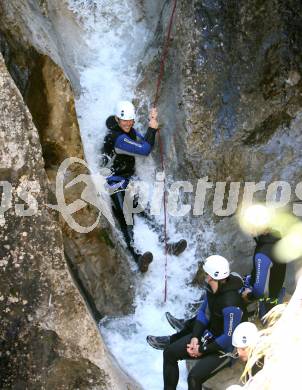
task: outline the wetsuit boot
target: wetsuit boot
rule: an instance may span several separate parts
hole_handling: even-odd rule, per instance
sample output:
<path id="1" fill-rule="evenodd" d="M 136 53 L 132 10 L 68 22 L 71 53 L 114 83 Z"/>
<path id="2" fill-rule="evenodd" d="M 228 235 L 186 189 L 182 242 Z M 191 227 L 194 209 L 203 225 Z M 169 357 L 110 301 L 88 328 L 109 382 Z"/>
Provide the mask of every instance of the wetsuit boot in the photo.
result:
<path id="1" fill-rule="evenodd" d="M 150 252 L 146 252 L 142 254 L 137 252 L 135 248 L 134 249 L 132 245 L 128 245 L 128 248 L 132 255 L 134 259 L 138 266 L 139 270 L 143 273 L 147 272 L 148 270 L 149 265 L 153 260 L 153 254 Z"/>
<path id="2" fill-rule="evenodd" d="M 171 326 L 174 329 L 178 332 L 182 330 L 185 326 L 185 324 L 186 320 L 182 319 L 179 319 L 173 316 L 170 312 L 166 312 L 165 315 L 168 322 Z"/>
<path id="3" fill-rule="evenodd" d="M 137 263 L 139 268 L 139 270 L 143 273 L 144 273 L 148 271 L 149 264 L 153 261 L 153 254 L 150 252 L 146 252 L 139 256 Z"/>
<path id="4" fill-rule="evenodd" d="M 154 336 L 148 335 L 146 338 L 146 340 L 151 347 L 155 349 L 162 350 L 164 350 L 170 343 L 170 337 L 168 336 Z"/>
<path id="5" fill-rule="evenodd" d="M 113 207 L 112 209 L 115 216 L 119 222 L 125 241 L 129 250 L 138 266 L 139 270 L 143 273 L 147 272 L 149 265 L 153 259 L 153 254 L 150 252 L 146 252 L 142 254 L 138 252 L 134 245 L 133 238 L 134 240 L 133 225 L 127 225 L 123 212 L 124 192 L 118 192 L 111 195 L 113 203 Z"/>
<path id="6" fill-rule="evenodd" d="M 173 243 L 167 243 L 167 253 L 170 255 L 179 256 L 187 247 L 187 241 L 184 239 L 182 239 L 177 242 Z"/>

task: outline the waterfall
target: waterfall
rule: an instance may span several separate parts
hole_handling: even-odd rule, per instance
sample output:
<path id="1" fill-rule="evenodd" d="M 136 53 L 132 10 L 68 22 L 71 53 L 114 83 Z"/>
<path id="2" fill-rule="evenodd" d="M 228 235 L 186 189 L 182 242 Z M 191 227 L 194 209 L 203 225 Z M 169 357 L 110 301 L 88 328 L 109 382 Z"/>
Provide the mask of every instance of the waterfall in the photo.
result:
<path id="1" fill-rule="evenodd" d="M 73 64 L 69 63 L 68 68 L 73 66 L 72 73 L 78 75 L 80 87 L 74 86 L 79 92 L 76 107 L 86 160 L 92 172 L 97 173 L 99 169 L 99 159 L 102 142 L 106 132 L 105 119 L 112 114 L 117 101 L 123 99 L 132 99 L 141 76 L 138 72 L 138 66 L 143 59 L 146 48 L 154 36 L 153 28 L 147 23 L 146 11 L 140 1 L 130 0 L 122 2 L 115 0 L 100 0 L 88 1 L 68 0 L 68 11 L 72 13 L 81 42 L 80 54 L 73 54 Z M 186 233 L 180 233 L 177 227 L 181 218 L 169 218 L 168 229 L 169 240 L 174 241 L 184 237 L 189 243 L 187 250 L 179 257 L 168 256 L 168 301 L 164 305 L 164 281 L 165 259 L 163 244 L 158 241 L 158 232 L 152 230 L 142 218 L 136 217 L 134 232 L 136 244 L 141 251 L 152 251 L 154 258 L 147 274 L 143 275 L 138 272 L 135 278 L 135 285 L 128 288 L 135 288 L 134 312 L 130 315 L 118 318 L 105 318 L 100 325 L 100 331 L 106 343 L 123 369 L 133 377 L 147 390 L 157 390 L 162 387 L 162 353 L 151 348 L 146 342 L 146 335 L 167 335 L 173 333 L 165 318 L 165 312 L 170 311 L 179 318 L 186 314 L 186 305 L 199 299 L 200 291 L 189 284 L 197 268 L 195 235 L 190 229 L 190 220 L 186 219 Z M 155 179 L 156 166 L 153 157 L 149 157 L 137 160 L 137 174 L 150 185 L 150 193 Z M 186 389 L 186 365 L 182 362 L 179 389 Z M 140 102 L 139 106 L 151 104 L 152 96 L 143 96 L 144 102 Z M 65 32 L 65 46 L 74 39 Z M 129 258 L 130 267 L 136 272 L 136 264 Z M 163 215 L 156 217 L 159 224 L 163 223 Z M 150 19 L 154 19 L 156 15 L 151 15 Z M 205 243 L 210 237 L 204 237 Z M 143 75 L 143 65 L 140 71 Z"/>

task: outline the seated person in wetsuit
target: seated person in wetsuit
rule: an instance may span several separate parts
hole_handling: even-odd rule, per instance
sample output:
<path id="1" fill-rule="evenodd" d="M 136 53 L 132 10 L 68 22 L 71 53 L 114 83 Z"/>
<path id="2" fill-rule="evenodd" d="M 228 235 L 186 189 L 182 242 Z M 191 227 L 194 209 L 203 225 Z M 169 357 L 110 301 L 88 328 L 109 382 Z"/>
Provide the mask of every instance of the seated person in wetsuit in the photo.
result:
<path id="1" fill-rule="evenodd" d="M 250 356 L 252 348 L 255 346 L 259 339 L 259 334 L 256 325 L 250 322 L 243 322 L 238 325 L 233 334 L 232 343 L 235 348 L 239 359 L 245 363 L 247 362 Z M 262 369 L 263 365 L 263 357 L 253 365 L 250 371 L 245 377 L 245 384 L 258 372 Z M 231 385 L 225 390 L 239 390 L 243 388 L 239 385 Z"/>
<path id="2" fill-rule="evenodd" d="M 223 356 L 223 353 L 232 352 L 232 335 L 234 330 L 241 320 L 243 312 L 243 302 L 238 290 L 243 286 L 242 280 L 239 276 L 230 274 L 229 262 L 221 256 L 215 255 L 207 258 L 203 266 L 207 282 L 206 296 L 193 323 L 192 332 L 186 335 L 179 335 L 170 338 L 164 349 L 164 390 L 176 390 L 179 376 L 178 365 L 178 360 L 193 359 L 197 361 L 195 365 L 191 370 L 188 376 L 188 390 L 200 390 L 203 383 L 220 370 L 228 365 L 231 360 L 231 356 Z"/>

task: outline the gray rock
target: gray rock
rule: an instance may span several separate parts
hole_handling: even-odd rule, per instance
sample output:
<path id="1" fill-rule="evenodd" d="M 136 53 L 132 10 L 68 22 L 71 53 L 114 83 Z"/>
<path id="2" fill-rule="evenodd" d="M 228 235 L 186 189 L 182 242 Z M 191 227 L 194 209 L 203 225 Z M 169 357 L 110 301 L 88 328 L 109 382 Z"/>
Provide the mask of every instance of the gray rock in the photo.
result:
<path id="1" fill-rule="evenodd" d="M 131 387 L 131 380 L 122 374 L 112 360 L 104 345 L 79 293 L 75 287 L 68 271 L 64 256 L 62 233 L 55 214 L 48 206 L 50 191 L 44 165 L 38 133 L 33 124 L 31 116 L 20 94 L 7 71 L 1 55 L 0 60 L 0 139 L 2 147 L 0 151 L 0 180 L 12 186 L 12 204 L 3 215 L 0 235 L 2 244 L 0 269 L 1 283 L 0 287 L 1 345 L 1 388 L 7 389 L 14 388 L 50 389 L 55 387 L 65 389 L 71 388 L 118 389 Z M 24 204 L 20 198 L 20 185 L 28 186 L 34 181 L 37 189 L 33 194 L 37 202 L 37 213 L 34 209 L 35 203 L 31 204 L 33 212 L 31 216 L 18 216 L 18 204 Z M 58 375 L 62 371 L 60 386 L 58 382 Z"/>

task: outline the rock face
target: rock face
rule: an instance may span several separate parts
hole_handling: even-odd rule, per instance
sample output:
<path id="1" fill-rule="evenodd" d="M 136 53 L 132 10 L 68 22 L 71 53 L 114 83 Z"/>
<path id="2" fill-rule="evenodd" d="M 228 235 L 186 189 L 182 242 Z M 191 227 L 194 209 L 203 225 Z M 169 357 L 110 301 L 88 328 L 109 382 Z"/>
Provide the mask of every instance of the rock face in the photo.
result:
<path id="1" fill-rule="evenodd" d="M 75 157 L 83 160 L 83 152 L 79 128 L 75 109 L 74 96 L 70 83 L 61 68 L 46 55 L 39 53 L 29 40 L 26 34 L 19 40 L 18 36 L 19 32 L 11 17 L 15 4 L 1 4 L 5 16 L 0 37 L 1 47 L 8 68 L 22 94 L 27 105 L 32 115 L 34 123 L 39 133 L 46 172 L 51 184 L 52 193 L 56 192 L 56 174 L 61 163 L 67 158 Z M 132 273 L 129 268 L 129 264 L 125 259 L 124 249 L 114 244 L 115 240 L 105 218 L 101 218 L 99 227 L 88 234 L 78 233 L 67 224 L 62 217 L 60 223 L 63 235 L 65 253 L 72 271 L 96 318 L 106 315 L 116 315 L 129 312 L 132 308 L 133 288 Z M 47 28 L 49 35 L 42 34 L 42 30 L 37 30 L 49 41 L 46 46 L 53 57 L 57 58 L 53 51 L 55 47 L 50 44 L 55 34 L 47 16 L 52 10 L 44 10 L 42 15 L 38 5 L 33 14 L 28 13 L 27 2 L 22 2 L 21 6 L 25 15 L 30 16 L 35 19 L 33 23 L 41 29 Z M 74 215 L 77 223 L 84 227 L 92 225 L 97 220 L 98 210 L 92 207 L 85 207 Z M 64 191 L 65 200 L 67 204 L 80 199 L 85 186 L 81 182 Z M 66 184 L 81 174 L 87 174 L 87 168 L 78 164 L 74 164 L 70 166 L 65 183 Z M 20 28 L 25 32 L 31 27 L 20 21 Z M 32 38 L 34 43 L 39 47 L 36 41 Z M 111 289 L 112 284 L 115 288 Z"/>
<path id="2" fill-rule="evenodd" d="M 240 192 L 241 197 L 245 182 L 265 182 L 262 190 L 255 194 L 255 199 L 265 200 L 267 186 L 275 180 L 287 181 L 291 187 L 291 201 L 297 199 L 295 192 L 296 184 L 301 181 L 301 144 L 302 92 L 301 41 L 302 35 L 301 2 L 293 0 L 286 2 L 275 0 L 263 3 L 255 0 L 241 1 L 205 0 L 207 1 L 179 2 L 162 91 L 160 107 L 165 123 L 162 133 L 164 138 L 167 173 L 178 179 L 189 178 L 195 189 L 198 178 L 208 177 L 208 181 L 214 183 L 213 189 L 209 189 L 204 213 L 200 216 L 188 216 L 189 223 L 197 232 L 210 228 L 213 232 L 213 241 L 205 247 L 200 239 L 200 251 L 203 255 L 216 250 L 235 261 L 235 267 L 244 271 L 249 263 L 253 245 L 251 239 L 240 233 L 237 222 L 232 213 L 228 218 L 222 218 L 213 211 L 214 190 L 216 182 L 236 182 L 241 183 Z M 140 86 L 151 94 L 155 86 L 147 80 L 153 80 L 158 67 L 148 56 L 163 40 L 163 25 L 167 25 L 171 9 L 166 5 L 156 35 L 145 60 L 148 65 L 146 76 Z"/>
<path id="3" fill-rule="evenodd" d="M 133 291 L 129 286 L 132 282 L 132 276 L 128 264 L 123 257 L 122 250 L 114 243 L 108 222 L 102 217 L 98 227 L 87 234 L 79 233 L 72 228 L 64 219 L 60 217 L 60 224 L 63 232 L 65 254 L 76 277 L 97 318 L 107 315 L 116 315 L 129 312 L 132 303 Z M 39 132 L 46 172 L 51 184 L 52 192 L 56 193 L 56 177 L 60 165 L 65 159 L 74 157 L 84 159 L 73 94 L 70 84 L 62 70 L 47 56 L 41 56 L 41 60 L 37 65 L 37 76 L 33 74 L 30 81 L 27 103 Z M 84 207 L 73 215 L 79 225 L 84 227 L 93 225 L 98 217 L 98 210 L 90 204 L 90 207 Z M 65 202 L 69 204 L 81 198 L 82 192 L 85 188 L 85 183 L 81 182 L 64 191 Z M 64 186 L 81 174 L 88 175 L 86 167 L 79 164 L 74 164 L 69 167 Z M 42 89 L 44 96 L 37 97 Z M 116 285 L 113 291 L 111 286 Z"/>
<path id="4" fill-rule="evenodd" d="M 20 14 L 19 5 L 25 13 L 29 10 L 27 1 L 18 4 L 10 3 L 1 3 L 0 7 L 3 12 L 0 37 L 1 50 L 5 57 L 5 62 L 29 109 L 39 134 L 37 141 L 41 143 L 42 149 L 41 168 L 48 178 L 48 203 L 56 205 L 55 190 L 56 174 L 59 166 L 68 156 L 83 159 L 83 153 L 79 129 L 74 104 L 74 98 L 70 83 L 59 66 L 54 63 L 48 56 L 37 51 L 37 47 L 43 48 L 43 40 L 48 42 L 43 49 L 48 48 L 50 54 L 60 63 L 60 48 L 50 43 L 55 33 L 46 15 L 49 10 L 45 9 L 43 14 L 37 3 L 33 13 L 28 13 L 32 18 L 33 26 L 27 25 L 21 20 L 15 24 Z M 61 265 L 67 273 L 65 260 L 77 286 L 85 300 L 86 304 L 94 319 L 98 320 L 105 315 L 117 315 L 128 312 L 132 309 L 133 287 L 132 276 L 122 248 L 116 247 L 107 222 L 102 217 L 98 228 L 87 234 L 76 233 L 58 213 L 56 229 L 60 237 L 60 251 L 66 255 L 61 260 Z M 134 388 L 133 381 L 123 374 L 109 354 L 106 358 L 102 341 L 96 342 L 99 337 L 93 325 L 93 319 L 86 314 L 84 305 L 79 305 L 78 301 L 66 301 L 66 313 L 74 319 L 72 328 L 65 323 L 60 329 L 60 338 L 63 333 L 65 337 L 62 343 L 55 332 L 54 341 L 49 348 L 56 349 L 77 349 L 69 332 L 74 333 L 74 328 L 85 329 L 78 339 L 86 353 L 87 362 L 82 364 L 67 360 L 55 362 L 54 371 L 61 372 L 66 371 L 66 377 L 62 376 L 62 388 L 73 388 L 77 383 L 87 389 L 95 383 L 105 388 L 113 386 Z M 74 213 L 75 220 L 82 226 L 91 226 L 98 218 L 98 210 L 91 205 Z M 65 200 L 67 204 L 80 199 L 85 185 L 81 182 L 64 191 Z M 30 360 L 34 362 L 42 357 L 36 350 L 41 346 L 38 342 L 39 336 L 38 332 L 32 332 L 32 337 L 23 343 L 33 345 Z M 64 182 L 64 186 L 79 175 L 88 173 L 85 166 L 74 164 L 70 168 Z M 40 33 L 44 38 L 38 43 L 32 36 L 32 27 L 39 25 Z M 60 388 L 59 383 L 55 386 L 56 374 L 48 378 L 52 386 Z M 92 376 L 87 379 L 80 370 L 93 370 Z M 70 281 L 66 275 L 67 281 L 62 279 L 62 288 L 68 290 Z M 100 371 L 97 366 L 93 368 L 93 363 L 105 368 L 107 373 L 96 374 Z M 51 311 L 44 314 L 44 322 L 50 321 Z M 23 148 L 12 140 L 9 144 L 13 148 Z M 53 360 L 45 362 L 44 370 L 48 370 L 48 364 L 54 364 Z M 15 21 L 13 16 L 16 5 L 19 10 Z M 11 171 L 6 169 L 7 178 L 11 181 Z M 13 314 L 8 321 L 19 322 Z M 16 383 L 14 378 L 8 375 L 6 380 Z M 33 234 L 29 241 L 39 239 Z M 22 287 L 25 282 L 21 277 L 19 283 Z M 15 367 L 15 379 L 18 375 L 18 367 Z M 103 380 L 93 380 L 94 374 Z M 41 383 L 47 383 L 48 379 L 43 377 Z M 4 156 L 9 165 L 9 155 Z M 76 78 L 71 69 L 69 75 Z M 19 327 L 15 332 L 18 338 Z M 6 348 L 9 352 L 12 344 Z M 74 375 L 74 369 L 80 373 Z M 25 377 L 22 383 L 28 383 Z M 23 32 L 20 38 L 20 28 Z M 35 281 L 38 289 L 39 282 Z M 45 357 L 49 356 L 46 350 Z M 82 375 L 83 381 L 79 379 Z M 33 41 L 36 47 L 32 46 Z M 49 291 L 50 296 L 54 295 Z"/>
<path id="5" fill-rule="evenodd" d="M 194 2 L 192 8 L 182 3 L 178 12 L 184 16 L 176 20 L 175 47 L 179 50 L 182 67 L 178 73 L 181 83 L 179 102 L 184 108 L 186 122 L 184 131 L 174 134 L 186 143 L 185 156 L 179 160 L 180 166 L 183 161 L 190 163 L 189 173 L 198 177 L 203 174 L 214 180 L 253 180 L 283 178 L 276 166 L 276 175 L 267 165 L 278 156 L 269 156 L 268 150 L 278 130 L 280 136 L 296 117 L 301 108 L 300 39 L 302 33 L 300 23 L 300 2 L 286 2 L 272 1 L 265 4 L 253 1 L 227 3 L 223 1 Z M 290 144 L 290 137 L 286 143 Z M 267 172 L 263 173 L 264 166 Z"/>
<path id="6" fill-rule="evenodd" d="M 82 48 L 85 45 L 81 35 L 81 31 L 76 24 L 75 19 L 69 16 L 73 13 L 68 9 L 66 0 L 22 0 L 18 1 L 2 1 L 0 5 L 1 25 L 0 30 L 13 38 L 19 37 L 14 43 L 15 48 L 27 46 L 32 55 L 36 51 L 51 57 L 55 63 L 64 69 L 73 83 L 74 89 L 78 90 L 79 82 L 79 78 L 76 70 L 70 65 L 74 63 L 75 57 L 82 58 Z M 14 73 L 22 73 L 27 65 L 25 62 L 20 68 L 18 62 L 18 51 L 14 50 L 15 55 L 12 66 L 15 62 Z M 33 56 L 31 63 L 35 63 L 35 56 Z M 60 39 L 61 36 L 67 39 L 64 44 L 64 39 Z"/>
<path id="7" fill-rule="evenodd" d="M 0 368 L 1 388 L 43 388 L 47 389 L 60 388 L 81 388 L 114 389 L 127 388 L 127 381 L 111 363 L 109 354 L 105 349 L 83 302 L 69 275 L 64 256 L 63 239 L 57 216 L 48 206 L 52 199 L 44 167 L 44 163 L 38 134 L 20 94 L 8 73 L 2 57 L 0 61 L 0 103 L 1 111 L 0 134 L 1 139 L 0 178 L 3 190 L 1 208 L 1 252 L 0 271 L 1 275 L 0 298 L 1 324 L 1 361 Z M 57 382 L 60 373 L 60 383 Z"/>
<path id="8" fill-rule="evenodd" d="M 296 198 L 295 185 L 301 181 L 302 71 L 302 6 L 299 0 L 244 1 L 204 0 L 178 3 L 177 16 L 162 88 L 159 109 L 164 121 L 162 135 L 164 143 L 167 172 L 174 179 L 189 179 L 195 187 L 199 178 L 207 177 L 210 182 L 241 183 L 240 195 L 246 182 L 266 182 L 254 198 L 265 199 L 265 190 L 272 181 L 283 180 L 291 185 L 291 202 Z M 122 253 L 118 253 L 108 227 L 103 221 L 101 229 L 84 236 L 73 231 L 63 221 L 53 222 L 54 217 L 44 205 L 44 211 L 24 227 L 11 210 L 6 212 L 6 224 L 3 233 L 4 245 L 1 267 L 5 283 L 1 287 L 1 310 L 5 310 L 2 340 L 11 340 L 7 350 L 11 349 L 21 333 L 20 350 L 27 348 L 26 372 L 20 376 L 22 382 L 34 386 L 40 373 L 49 388 L 57 388 L 55 375 L 66 371 L 64 380 L 71 383 L 74 370 L 85 382 L 84 370 L 88 369 L 91 375 L 87 381 L 96 379 L 100 355 L 93 359 L 86 351 L 95 335 L 83 306 L 71 284 L 63 262 L 62 239 L 67 259 L 79 286 L 95 315 L 123 313 L 129 311 L 132 302 L 131 277 Z M 78 92 L 78 74 L 72 68 L 74 42 L 81 48 L 84 44 L 69 18 L 65 18 L 67 10 L 62 1 L 13 1 L 0 3 L 0 10 L 3 15 L 1 46 L 9 69 L 31 112 L 40 137 L 46 171 L 54 191 L 55 172 L 64 158 L 83 156 L 70 85 L 55 63 L 63 67 Z M 225 219 L 213 212 L 214 187 L 208 193 L 204 214 L 200 216 L 189 215 L 179 228 L 195 231 L 200 246 L 198 255 L 204 256 L 216 251 L 233 260 L 235 268 L 243 272 L 249 269 L 253 241 L 240 232 L 234 214 Z M 36 179 L 43 188 L 47 188 L 41 151 L 36 152 L 39 139 L 33 129 L 27 134 L 20 132 L 18 142 L 4 137 L 6 165 L 1 168 L 1 180 L 9 180 L 16 189 L 23 181 Z M 153 55 L 162 44 L 173 2 L 164 2 L 161 9 L 153 2 L 138 1 L 138 6 L 143 7 L 153 26 L 157 22 L 152 12 L 157 11 L 160 19 L 151 45 L 141 64 L 140 73 L 144 76 L 138 88 L 138 96 L 153 95 L 159 65 Z M 6 386 L 17 382 L 17 367 L 10 362 L 24 355 L 17 353 L 13 356 L 5 355 L 4 368 L 9 373 L 4 378 Z M 51 377 L 36 371 L 35 365 L 42 347 L 46 350 L 47 361 L 43 367 L 53 366 Z M 90 330 L 91 339 L 85 333 L 81 348 L 76 346 L 74 329 L 82 329 L 81 316 Z M 95 220 L 96 214 L 91 208 L 77 213 L 78 222 L 89 223 Z M 66 192 L 66 200 L 73 201 L 83 192 L 80 185 Z M 23 103 L 13 87 L 13 98 L 10 103 L 23 108 Z M 63 45 L 59 38 L 61 34 L 71 35 L 70 45 Z M 43 189 L 39 204 L 52 203 Z M 212 240 L 204 245 L 203 233 L 212 230 Z M 73 168 L 68 179 L 87 171 Z M 107 377 L 102 371 L 99 386 L 106 386 Z M 41 237 L 36 248 L 29 248 L 39 233 Z M 82 357 L 80 363 L 74 358 L 78 347 Z M 30 269 L 36 272 L 25 279 L 19 272 L 26 276 Z M 76 382 L 75 386 L 86 388 L 87 383 Z M 62 290 L 58 290 L 58 279 L 63 280 Z M 33 16 L 30 20 L 22 20 L 24 14 Z M 30 261 L 22 252 L 35 256 Z M 70 312 L 63 312 L 63 300 Z M 5 268 L 18 270 L 11 274 Z M 11 291 L 13 284 L 21 287 Z M 26 124 L 31 123 L 26 113 Z M 41 338 L 41 345 L 35 342 Z"/>

